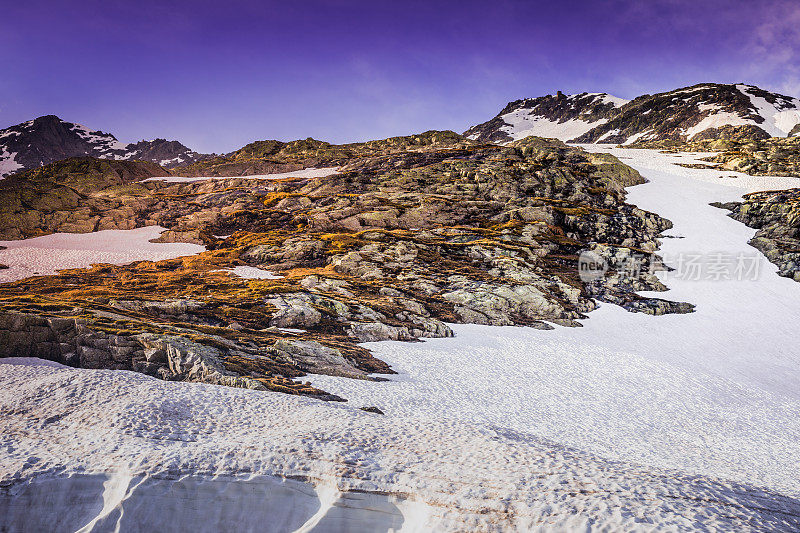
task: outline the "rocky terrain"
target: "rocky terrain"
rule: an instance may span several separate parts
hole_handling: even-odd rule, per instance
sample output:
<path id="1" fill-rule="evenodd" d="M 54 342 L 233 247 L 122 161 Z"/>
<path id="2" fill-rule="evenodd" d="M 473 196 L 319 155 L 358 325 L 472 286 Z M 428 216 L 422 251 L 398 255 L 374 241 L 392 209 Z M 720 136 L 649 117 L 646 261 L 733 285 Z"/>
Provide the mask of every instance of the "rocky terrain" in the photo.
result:
<path id="1" fill-rule="evenodd" d="M 749 243 L 762 252 L 773 263 L 779 267 L 779 275 L 791 278 L 800 283 L 800 188 L 790 190 L 757 192 L 746 195 L 743 202 L 734 202 L 714 205 L 731 210 L 731 217 L 759 231 Z"/>
<path id="2" fill-rule="evenodd" d="M 748 138 L 785 137 L 800 134 L 800 100 L 764 90 L 751 85 L 739 84 L 734 85 L 706 83 L 657 94 L 640 96 L 630 101 L 623 100 L 600 93 L 565 96 L 561 94 L 511 102 L 492 120 L 471 128 L 464 133 L 476 141 L 509 142 L 531 134 L 579 143 L 601 143 L 628 144 L 645 141 L 682 141 L 726 137 L 726 127 L 745 126 L 749 131 Z"/>
<path id="3" fill-rule="evenodd" d="M 171 380 L 189 380 L 339 399 L 296 379 L 308 373 L 374 379 L 367 374 L 393 372 L 357 342 L 451 336 L 450 322 L 551 328 L 551 323 L 573 326 L 602 299 L 634 311 L 654 314 L 691 312 L 692 305 L 634 295 L 634 290 L 665 290 L 650 270 L 635 278 L 620 274 L 632 256 L 651 260 L 660 232 L 670 227 L 669 221 L 625 203 L 625 186 L 644 182 L 640 175 L 609 154 L 590 154 L 557 141 L 529 138 L 504 146 L 475 142 L 448 131 L 431 133 L 341 146 L 311 141 L 253 144 L 239 152 L 261 152 L 281 164 L 308 166 L 340 165 L 340 173 L 322 177 L 255 180 L 236 178 L 173 183 L 146 179 L 161 171 L 155 164 L 82 158 L 52 164 L 0 182 L 0 216 L 3 238 L 22 238 L 60 231 L 84 232 L 154 225 L 167 227 L 160 240 L 202 243 L 208 250 L 198 255 L 156 262 L 144 261 L 124 266 L 100 265 L 0 285 L 0 356 L 37 356 L 74 366 L 133 370 Z M 585 284 L 578 276 L 578 253 L 589 248 L 610 264 L 607 274 Z M 235 274 L 243 265 L 275 274 L 252 279 Z"/>
<path id="4" fill-rule="evenodd" d="M 0 130 L 0 178 L 16 172 L 32 169 L 67 158 L 86 156 L 98 158 L 125 160 L 140 160 L 154 162 L 168 168 L 197 161 L 209 156 L 195 152 L 176 141 L 167 141 L 163 139 L 127 144 L 120 143 L 112 134 L 92 130 L 82 125 L 64 121 L 53 115 L 48 115 Z"/>

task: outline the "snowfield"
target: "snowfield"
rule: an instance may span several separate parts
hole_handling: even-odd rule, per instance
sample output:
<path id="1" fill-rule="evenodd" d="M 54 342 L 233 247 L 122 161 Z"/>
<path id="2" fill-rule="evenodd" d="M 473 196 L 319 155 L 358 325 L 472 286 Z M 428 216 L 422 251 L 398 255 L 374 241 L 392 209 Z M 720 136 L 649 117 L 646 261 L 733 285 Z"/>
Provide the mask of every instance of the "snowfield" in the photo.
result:
<path id="1" fill-rule="evenodd" d="M 789 530 L 800 526 L 800 504 L 793 498 L 748 485 L 609 460 L 501 426 L 468 423 L 442 414 L 432 417 L 367 414 L 355 408 L 361 404 L 333 404 L 285 395 L 200 384 L 172 383 L 125 371 L 81 370 L 24 364 L 0 364 L 0 408 L 5 415 L 0 419 L 0 528 L 12 531 L 137 531 L 168 530 L 203 531 L 337 531 L 610 530 Z"/>
<path id="2" fill-rule="evenodd" d="M 800 525 L 800 352 L 795 338 L 800 310 L 800 284 L 783 277 L 747 242 L 754 232 L 707 203 L 736 200 L 749 191 L 800 186 L 799 179 L 756 177 L 676 166 L 698 156 L 592 145 L 586 149 L 613 152 L 650 181 L 630 189 L 629 201 L 675 222 L 660 250 L 675 272 L 661 274 L 670 291 L 656 295 L 697 304 L 695 314 L 652 317 L 604 304 L 578 327 L 544 331 L 527 328 L 454 325 L 456 337 L 416 343 L 385 342 L 366 345 L 400 373 L 381 383 L 313 375 L 312 384 L 350 399 L 344 404 L 208 385 L 165 382 L 130 372 L 74 369 L 28 360 L 0 360 L 0 530 L 129 531 L 160 529 L 266 531 L 592 530 L 635 531 L 797 531 Z M 744 279 L 696 279 L 679 275 L 682 257 L 754 256 L 758 271 Z M 358 410 L 377 405 L 385 416 Z"/>
<path id="3" fill-rule="evenodd" d="M 206 250 L 203 246 L 186 243 L 154 243 L 149 240 L 157 238 L 166 229 L 159 226 L 149 226 L 130 230 L 106 230 L 85 234 L 60 233 L 20 240 L 0 241 L 0 246 L 6 246 L 5 250 L 0 249 L 0 262 L 10 268 L 0 270 L 0 283 L 14 281 L 37 275 L 45 275 L 54 274 L 60 269 L 85 268 L 97 263 L 106 263 L 120 265 L 142 260 L 156 261 L 196 254 Z"/>

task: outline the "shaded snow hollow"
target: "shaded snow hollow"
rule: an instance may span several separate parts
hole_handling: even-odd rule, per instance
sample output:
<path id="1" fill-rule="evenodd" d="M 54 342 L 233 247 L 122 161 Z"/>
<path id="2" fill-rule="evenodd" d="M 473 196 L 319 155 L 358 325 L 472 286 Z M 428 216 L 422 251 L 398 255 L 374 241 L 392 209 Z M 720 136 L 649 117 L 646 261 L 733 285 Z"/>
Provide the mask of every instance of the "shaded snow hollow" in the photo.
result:
<path id="1" fill-rule="evenodd" d="M 655 317 L 632 313 L 604 304 L 577 328 L 535 329 L 458 325 L 455 339 L 432 339 L 422 343 L 375 342 L 368 347 L 400 373 L 387 383 L 313 376 L 312 383 L 351 399 L 344 404 L 201 384 L 165 382 L 124 371 L 83 370 L 26 364 L 0 366 L 0 529 L 141 530 L 156 527 L 216 531 L 234 524 L 242 531 L 615 530 L 800 530 L 800 482 L 796 475 L 800 453 L 800 358 L 793 338 L 800 312 L 800 284 L 778 276 L 762 256 L 758 280 L 709 282 L 664 278 L 671 290 L 659 296 L 697 303 L 695 314 Z M 613 152 L 648 178 L 649 183 L 631 188 L 629 201 L 671 219 L 676 225 L 661 247 L 666 258 L 688 252 L 757 252 L 745 243 L 755 233 L 706 203 L 732 200 L 751 190 L 799 186 L 800 180 L 743 176 L 732 172 L 686 169 L 673 164 L 691 157 L 615 148 Z M 363 413 L 358 407 L 375 405 L 387 415 Z"/>

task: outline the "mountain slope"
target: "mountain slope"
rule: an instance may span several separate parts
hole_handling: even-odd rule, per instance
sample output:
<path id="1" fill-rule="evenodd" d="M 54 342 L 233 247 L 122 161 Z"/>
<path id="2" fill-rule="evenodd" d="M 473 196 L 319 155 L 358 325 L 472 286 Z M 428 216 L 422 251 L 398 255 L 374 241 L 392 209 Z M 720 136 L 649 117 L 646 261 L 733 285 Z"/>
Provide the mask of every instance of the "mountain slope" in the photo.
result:
<path id="1" fill-rule="evenodd" d="M 800 100 L 743 84 L 732 85 L 706 83 L 653 95 L 643 95 L 629 102 L 602 94 L 563 95 L 549 96 L 512 102 L 492 120 L 469 129 L 466 133 L 472 139 L 494 142 L 507 142 L 531 135 L 552 137 L 571 142 L 629 144 L 639 141 L 667 140 L 684 141 L 703 138 L 724 138 L 735 135 L 751 138 L 784 137 L 800 133 Z"/>
<path id="2" fill-rule="evenodd" d="M 179 142 L 160 139 L 149 141 L 142 141 L 126 145 L 118 141 L 112 134 L 93 130 L 79 124 L 67 122 L 54 115 L 48 115 L 0 130 L 0 178 L 10 174 L 42 166 L 66 158 L 87 156 L 106 159 L 151 161 L 167 167 L 194 162 L 208 156 L 194 152 Z"/>
<path id="3" fill-rule="evenodd" d="M 611 117 L 616 116 L 618 108 L 629 101 L 603 93 L 584 93 L 567 96 L 558 91 L 557 95 L 551 95 L 535 98 L 522 99 L 510 103 L 493 119 L 485 123 L 474 126 L 465 132 L 466 137 L 474 140 L 505 143 L 531 135 L 546 137 L 567 141 L 585 133 L 595 127 L 606 122 Z"/>

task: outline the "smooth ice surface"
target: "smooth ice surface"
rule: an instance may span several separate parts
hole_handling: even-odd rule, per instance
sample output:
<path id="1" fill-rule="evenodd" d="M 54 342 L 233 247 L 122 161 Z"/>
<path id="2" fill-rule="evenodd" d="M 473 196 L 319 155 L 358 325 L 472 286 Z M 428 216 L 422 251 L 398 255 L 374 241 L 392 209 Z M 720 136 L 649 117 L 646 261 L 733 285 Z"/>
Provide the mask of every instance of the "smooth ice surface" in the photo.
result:
<path id="1" fill-rule="evenodd" d="M 610 151 L 641 172 L 650 182 L 629 189 L 629 202 L 673 220 L 674 227 L 663 241 L 661 251 L 668 265 L 676 266 L 681 256 L 745 255 L 758 261 L 758 278 L 739 281 L 681 279 L 669 274 L 663 276 L 670 291 L 653 295 L 697 304 L 696 313 L 656 317 L 628 312 L 607 303 L 588 315 L 581 328 L 556 327 L 553 331 L 454 324 L 455 339 L 434 339 L 419 343 L 384 342 L 368 344 L 375 356 L 389 363 L 398 373 L 389 384 L 316 376 L 310 381 L 327 391 L 403 416 L 436 416 L 513 428 L 609 457 L 745 481 L 800 492 L 800 350 L 796 325 L 800 322 L 800 283 L 776 275 L 777 268 L 746 243 L 755 232 L 707 203 L 737 200 L 747 191 L 800 187 L 800 179 L 751 177 L 739 173 L 682 168 L 674 162 L 692 162 L 695 156 L 661 154 L 654 151 L 621 149 L 592 145 L 589 150 Z"/>
<path id="2" fill-rule="evenodd" d="M 327 167 L 325 168 L 308 168 L 301 170 L 291 172 L 260 175 L 237 176 L 225 177 L 183 177 L 177 176 L 157 177 L 149 178 L 142 181 L 162 181 L 171 183 L 180 182 L 189 182 L 209 180 L 238 179 L 268 179 L 273 180 L 291 178 L 309 178 L 324 177 L 330 175 L 335 174 L 339 171 L 338 167 Z"/>
<path id="3" fill-rule="evenodd" d="M 166 229 L 159 226 L 149 226 L 130 230 L 106 230 L 84 234 L 60 233 L 27 239 L 10 241 L 0 241 L 0 245 L 8 248 L 0 251 L 0 262 L 10 268 L 0 270 L 0 283 L 18 280 L 37 275 L 55 274 L 59 269 L 84 268 L 97 263 L 107 263 L 121 265 L 142 260 L 156 261 L 196 254 L 205 250 L 204 246 L 187 243 L 154 243 L 149 241 L 158 237 Z"/>

